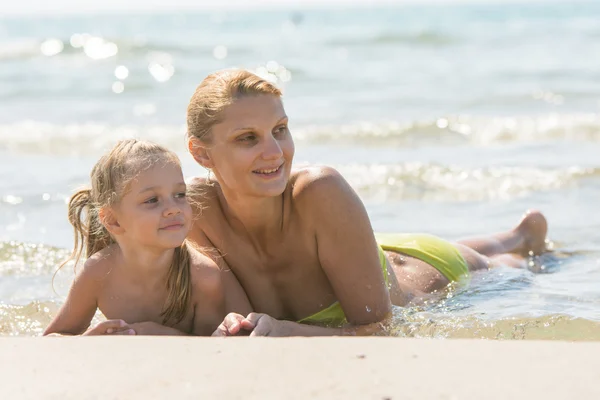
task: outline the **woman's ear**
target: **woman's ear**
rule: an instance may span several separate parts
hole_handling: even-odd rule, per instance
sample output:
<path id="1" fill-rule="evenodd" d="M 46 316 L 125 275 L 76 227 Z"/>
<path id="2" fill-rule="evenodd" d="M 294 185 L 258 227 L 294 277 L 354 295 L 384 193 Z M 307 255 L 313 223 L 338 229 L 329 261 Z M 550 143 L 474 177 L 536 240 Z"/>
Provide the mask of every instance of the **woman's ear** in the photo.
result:
<path id="1" fill-rule="evenodd" d="M 193 157 L 199 164 L 205 168 L 212 168 L 213 164 L 209 154 L 208 153 L 206 145 L 200 141 L 201 140 L 194 136 L 190 136 L 188 139 L 188 150 Z"/>
<path id="2" fill-rule="evenodd" d="M 98 216 L 100 221 L 104 227 L 108 230 L 108 232 L 114 235 L 118 235 L 124 232 L 124 228 L 120 225 L 114 213 L 111 209 L 107 208 L 101 208 L 98 212 Z"/>

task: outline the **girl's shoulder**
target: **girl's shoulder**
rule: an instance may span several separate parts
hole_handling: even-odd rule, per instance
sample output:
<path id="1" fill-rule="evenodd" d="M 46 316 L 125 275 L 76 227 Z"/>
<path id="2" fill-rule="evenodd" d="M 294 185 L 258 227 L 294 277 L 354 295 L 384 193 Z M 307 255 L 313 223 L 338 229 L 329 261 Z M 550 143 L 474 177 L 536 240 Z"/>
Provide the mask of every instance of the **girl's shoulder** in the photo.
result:
<path id="1" fill-rule="evenodd" d="M 99 251 L 88 258 L 84 263 L 82 267 L 77 269 L 76 280 L 81 284 L 88 284 L 90 288 L 93 287 L 105 287 L 107 280 L 112 276 L 111 273 L 118 263 L 118 259 L 117 255 L 118 251 L 118 246 L 112 245 Z"/>
<path id="2" fill-rule="evenodd" d="M 119 249 L 116 244 L 111 244 L 111 245 L 97 252 L 88 258 L 83 265 L 82 272 L 93 275 L 104 274 L 110 272 L 110 270 L 116 266 L 118 257 Z"/>

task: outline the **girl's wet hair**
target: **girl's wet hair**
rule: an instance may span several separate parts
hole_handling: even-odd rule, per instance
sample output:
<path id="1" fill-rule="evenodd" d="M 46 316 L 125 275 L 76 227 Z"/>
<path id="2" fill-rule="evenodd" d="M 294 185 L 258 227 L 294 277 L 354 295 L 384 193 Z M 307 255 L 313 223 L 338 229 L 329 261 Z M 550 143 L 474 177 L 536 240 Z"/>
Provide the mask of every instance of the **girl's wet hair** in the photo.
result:
<path id="1" fill-rule="evenodd" d="M 87 258 L 116 242 L 100 220 L 100 210 L 114 206 L 119 202 L 127 191 L 132 180 L 139 174 L 160 162 L 181 165 L 175 153 L 155 143 L 134 139 L 119 141 L 107 154 L 103 155 L 93 168 L 90 175 L 91 187 L 79 190 L 70 199 L 68 206 L 68 218 L 74 229 L 74 248 L 69 258 L 60 265 L 59 269 L 69 262 L 74 260 L 75 268 L 83 256 Z M 168 296 L 161 314 L 164 324 L 170 321 L 180 322 L 187 313 L 191 296 L 190 261 L 187 239 L 176 249 L 168 273 L 167 284 Z"/>
<path id="2" fill-rule="evenodd" d="M 211 139 L 210 132 L 214 125 L 222 121 L 223 110 L 237 99 L 248 96 L 253 96 L 266 94 L 281 97 L 282 93 L 274 84 L 248 71 L 240 69 L 228 69 L 216 72 L 206 77 L 196 89 L 189 103 L 187 111 L 187 131 L 188 139 L 196 138 L 205 143 L 209 143 Z"/>

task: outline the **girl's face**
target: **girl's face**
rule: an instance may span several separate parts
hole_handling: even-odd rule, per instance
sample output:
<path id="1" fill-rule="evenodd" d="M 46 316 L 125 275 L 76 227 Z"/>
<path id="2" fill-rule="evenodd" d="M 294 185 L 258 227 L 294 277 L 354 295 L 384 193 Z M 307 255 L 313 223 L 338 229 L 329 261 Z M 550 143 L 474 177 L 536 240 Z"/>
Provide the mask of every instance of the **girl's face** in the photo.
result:
<path id="1" fill-rule="evenodd" d="M 281 195 L 285 189 L 289 179 L 294 152 L 294 143 L 288 128 L 288 121 L 280 97 L 265 94 L 240 98 L 224 110 L 222 122 L 212 127 L 210 143 L 192 155 L 205 166 L 212 169 L 221 186 L 241 195 L 260 197 L 271 197 Z M 202 153 L 199 157 L 198 152 Z"/>
<path id="2" fill-rule="evenodd" d="M 124 239 L 131 243 L 138 243 L 145 246 L 163 248 L 175 248 L 182 244 L 188 233 L 191 223 L 192 211 L 186 197 L 186 186 L 180 166 L 173 162 L 159 162 L 137 175 L 128 185 L 128 189 L 117 206 L 113 210 L 115 222 L 118 226 L 117 232 Z"/>

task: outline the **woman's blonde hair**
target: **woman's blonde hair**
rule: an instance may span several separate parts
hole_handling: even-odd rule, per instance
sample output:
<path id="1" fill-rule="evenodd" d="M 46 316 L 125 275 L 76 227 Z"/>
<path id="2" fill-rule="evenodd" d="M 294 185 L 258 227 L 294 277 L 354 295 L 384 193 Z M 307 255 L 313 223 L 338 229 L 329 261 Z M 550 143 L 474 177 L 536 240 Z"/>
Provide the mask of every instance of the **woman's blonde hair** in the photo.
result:
<path id="1" fill-rule="evenodd" d="M 196 89 L 189 103 L 187 110 L 187 132 L 188 138 L 194 137 L 205 143 L 210 143 L 211 138 L 210 133 L 212 127 L 222 121 L 222 116 L 224 109 L 238 99 L 247 96 L 253 96 L 267 94 L 281 97 L 282 93 L 274 84 L 248 71 L 240 69 L 228 69 L 215 72 L 207 76 Z"/>
<path id="2" fill-rule="evenodd" d="M 181 165 L 176 154 L 157 144 L 141 140 L 131 139 L 118 142 L 107 154 L 103 155 L 93 168 L 90 175 L 91 187 L 79 190 L 70 199 L 68 206 L 68 218 L 74 229 L 74 248 L 69 258 L 60 265 L 59 269 L 69 262 L 74 260 L 76 267 L 82 256 L 87 258 L 116 242 L 103 224 L 99 215 L 101 209 L 116 205 L 127 191 L 129 183 L 140 173 L 159 162 L 167 162 Z M 175 252 L 168 272 L 167 285 L 168 295 L 162 312 L 163 324 L 173 319 L 177 323 L 181 321 L 187 313 L 191 296 L 190 257 L 187 240 L 174 250 Z"/>

